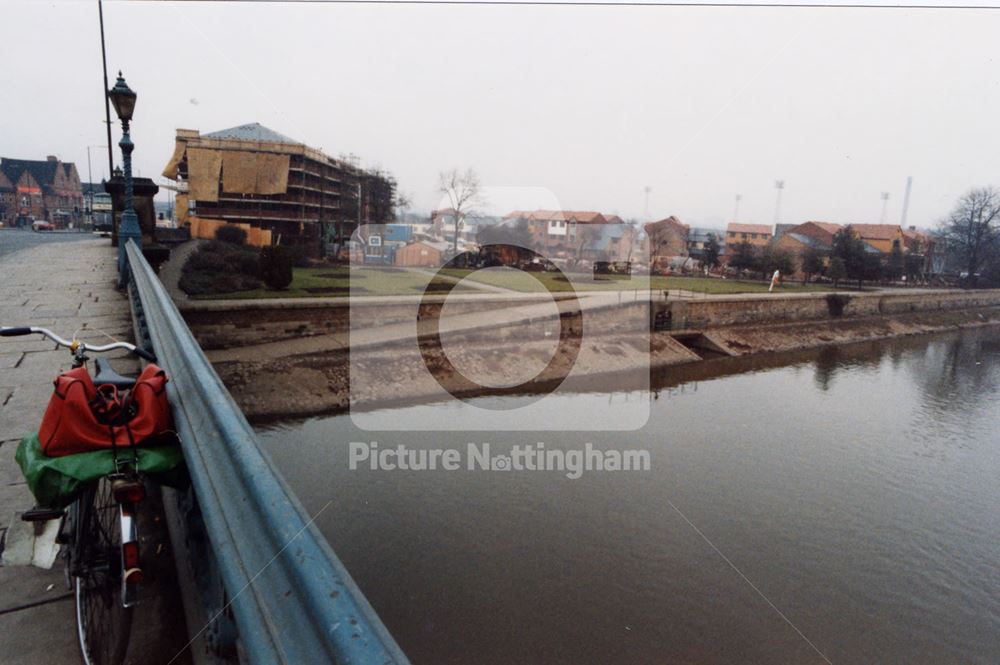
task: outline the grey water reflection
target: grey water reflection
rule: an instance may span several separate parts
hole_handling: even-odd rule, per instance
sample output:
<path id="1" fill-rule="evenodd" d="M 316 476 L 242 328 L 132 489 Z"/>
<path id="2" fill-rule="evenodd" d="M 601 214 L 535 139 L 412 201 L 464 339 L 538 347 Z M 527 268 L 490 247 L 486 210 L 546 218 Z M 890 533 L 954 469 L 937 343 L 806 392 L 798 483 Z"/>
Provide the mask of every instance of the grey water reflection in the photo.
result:
<path id="1" fill-rule="evenodd" d="M 564 396 L 560 409 L 602 409 L 610 419 L 623 400 L 652 399 L 653 415 L 644 430 L 632 433 L 359 433 L 346 415 L 271 426 L 262 433 L 268 449 L 308 508 L 334 502 L 316 521 L 407 653 L 417 663 L 818 663 L 825 661 L 794 629 L 801 631 L 830 661 L 841 663 L 994 663 L 1000 658 L 1000 332 L 985 329 L 801 353 L 708 361 L 656 374 L 649 394 L 617 389 Z M 469 442 L 491 442 L 501 451 L 514 444 L 544 441 L 549 448 L 574 449 L 589 441 L 602 448 L 644 448 L 651 452 L 652 470 L 644 473 L 591 473 L 572 481 L 559 472 L 395 471 L 347 470 L 347 442 L 374 440 L 385 446 L 462 448 Z M 761 591 L 760 595 L 708 544 L 707 539 Z"/>

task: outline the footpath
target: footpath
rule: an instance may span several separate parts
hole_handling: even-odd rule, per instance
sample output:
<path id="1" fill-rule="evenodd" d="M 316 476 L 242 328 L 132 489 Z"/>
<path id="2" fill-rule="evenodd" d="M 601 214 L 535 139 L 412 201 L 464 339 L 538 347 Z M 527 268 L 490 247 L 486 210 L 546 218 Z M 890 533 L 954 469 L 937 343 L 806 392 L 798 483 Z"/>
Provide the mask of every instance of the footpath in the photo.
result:
<path id="1" fill-rule="evenodd" d="M 47 243 L 0 256 L 0 325 L 45 327 L 60 335 L 96 343 L 107 342 L 109 337 L 131 341 L 133 333 L 128 299 L 115 288 L 116 252 L 106 239 L 89 239 L 68 243 Z M 39 336 L 0 337 L 0 533 L 7 558 L 19 559 L 26 539 L 42 530 L 19 521 L 19 513 L 35 504 L 13 456 L 18 443 L 25 434 L 36 430 L 52 392 L 53 379 L 71 366 L 70 354 L 64 348 L 54 352 L 52 343 Z M 73 598 L 68 591 L 60 557 L 49 570 L 27 565 L 0 565 L 0 663 L 41 664 L 79 662 Z M 169 541 L 154 498 L 148 501 L 149 514 L 140 519 L 144 571 L 148 581 L 134 619 L 132 641 L 126 663 L 165 662 L 182 650 L 187 640 Z M 137 362 L 119 353 L 106 355 L 121 374 L 137 373 Z M 173 662 L 190 663 L 188 653 Z"/>

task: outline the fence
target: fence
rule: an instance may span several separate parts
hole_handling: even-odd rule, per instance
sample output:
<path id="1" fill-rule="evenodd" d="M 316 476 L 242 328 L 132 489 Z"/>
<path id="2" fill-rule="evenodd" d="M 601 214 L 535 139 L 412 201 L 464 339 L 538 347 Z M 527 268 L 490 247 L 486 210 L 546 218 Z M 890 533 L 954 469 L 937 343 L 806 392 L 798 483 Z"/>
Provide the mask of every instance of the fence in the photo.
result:
<path id="1" fill-rule="evenodd" d="M 153 350 L 170 377 L 166 388 L 191 479 L 191 490 L 177 497 L 170 511 L 180 516 L 180 524 L 172 524 L 172 539 L 189 557 L 196 600 L 207 623 L 191 626 L 192 611 L 188 610 L 189 630 L 196 638 L 203 638 L 208 652 L 195 652 L 196 662 L 207 662 L 292 663 L 404 664 L 409 663 L 357 586 L 261 448 L 257 436 L 215 372 L 141 251 L 131 241 L 126 248 L 130 269 L 129 287 L 138 340 Z M 192 602 L 188 592 L 184 604 Z"/>
<path id="2" fill-rule="evenodd" d="M 227 221 L 189 216 L 191 238 L 213 239 L 217 229 L 230 223 Z M 247 244 L 254 247 L 270 246 L 272 242 L 272 230 L 254 227 L 246 223 L 235 223 L 234 225 L 244 229 L 247 234 Z"/>

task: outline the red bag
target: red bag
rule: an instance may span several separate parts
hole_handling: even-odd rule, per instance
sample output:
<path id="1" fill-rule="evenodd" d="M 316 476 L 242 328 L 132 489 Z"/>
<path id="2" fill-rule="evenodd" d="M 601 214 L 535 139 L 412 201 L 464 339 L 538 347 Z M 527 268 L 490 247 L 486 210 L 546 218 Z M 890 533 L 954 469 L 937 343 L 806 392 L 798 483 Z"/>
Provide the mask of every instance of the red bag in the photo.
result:
<path id="1" fill-rule="evenodd" d="M 44 415 L 38 436 L 43 453 L 51 458 L 95 450 L 129 446 L 160 440 L 165 433 L 172 431 L 172 420 L 165 390 L 167 379 L 166 373 L 155 364 L 148 364 L 141 373 L 126 400 L 121 402 L 111 386 L 103 386 L 99 392 L 85 366 L 62 373 L 54 382 L 55 390 Z M 125 413 L 115 413 L 116 408 L 125 409 Z"/>

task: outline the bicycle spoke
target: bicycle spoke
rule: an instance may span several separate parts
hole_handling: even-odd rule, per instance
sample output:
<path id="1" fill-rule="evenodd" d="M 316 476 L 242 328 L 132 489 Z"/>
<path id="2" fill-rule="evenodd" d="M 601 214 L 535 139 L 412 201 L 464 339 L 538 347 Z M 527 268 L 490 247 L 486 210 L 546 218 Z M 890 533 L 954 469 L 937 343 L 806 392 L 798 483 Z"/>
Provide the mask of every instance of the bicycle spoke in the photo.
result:
<path id="1" fill-rule="evenodd" d="M 81 498 L 79 542 L 74 544 L 75 556 L 79 557 L 77 568 L 77 616 L 81 650 L 86 665 L 118 665 L 123 660 L 127 646 L 131 624 L 132 610 L 122 606 L 120 589 L 121 581 L 119 514 L 118 507 L 113 498 L 110 480 L 103 478 Z"/>

